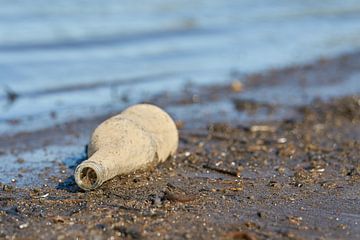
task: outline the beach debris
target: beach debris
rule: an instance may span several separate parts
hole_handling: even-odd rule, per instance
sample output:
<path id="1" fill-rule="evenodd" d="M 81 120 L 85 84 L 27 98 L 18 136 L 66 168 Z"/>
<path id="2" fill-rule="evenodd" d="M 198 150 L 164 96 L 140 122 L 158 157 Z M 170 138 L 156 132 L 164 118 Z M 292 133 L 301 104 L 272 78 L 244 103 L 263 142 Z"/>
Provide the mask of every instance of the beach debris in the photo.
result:
<path id="1" fill-rule="evenodd" d="M 286 170 L 285 167 L 281 166 L 277 167 L 274 169 L 281 174 L 284 174 Z"/>
<path id="2" fill-rule="evenodd" d="M 23 229 L 28 227 L 29 225 L 29 223 L 24 223 L 19 225 L 19 229 Z"/>
<path id="3" fill-rule="evenodd" d="M 303 219 L 301 218 L 303 217 L 297 216 L 288 216 L 289 223 L 295 225 L 300 225 Z"/>
<path id="4" fill-rule="evenodd" d="M 47 198 L 49 195 L 49 193 L 45 193 L 45 194 L 39 196 L 33 197 L 36 198 L 40 199 L 43 198 Z"/>
<path id="5" fill-rule="evenodd" d="M 264 113 L 269 114 L 274 113 L 276 109 L 278 106 L 274 104 L 265 102 L 260 102 L 256 100 L 239 98 L 235 98 L 234 100 L 233 98 L 233 103 L 236 110 L 240 112 L 245 112 L 249 114 L 254 114 L 260 111 Z"/>
<path id="6" fill-rule="evenodd" d="M 52 219 L 53 222 L 56 223 L 64 223 L 66 221 L 64 217 L 60 216 L 54 216 Z"/>
<path id="7" fill-rule="evenodd" d="M 250 131 L 253 132 L 275 132 L 276 130 L 277 129 L 273 126 L 263 125 L 254 125 L 250 127 Z"/>
<path id="8" fill-rule="evenodd" d="M 290 158 L 293 157 L 297 150 L 295 145 L 291 143 L 287 144 L 283 144 L 279 145 L 278 155 L 282 157 Z"/>
<path id="9" fill-rule="evenodd" d="M 273 180 L 269 180 L 271 181 L 268 183 L 268 186 L 276 189 L 280 189 L 282 187 L 281 183 L 278 182 Z"/>
<path id="10" fill-rule="evenodd" d="M 181 193 L 177 193 L 166 190 L 164 193 L 164 200 L 167 200 L 171 202 L 188 202 L 193 201 L 197 198 L 195 196 L 182 194 Z"/>
<path id="11" fill-rule="evenodd" d="M 218 166 L 214 166 L 207 164 L 202 166 L 204 167 L 203 168 L 218 172 L 222 174 L 226 174 L 234 177 L 240 177 L 241 175 L 242 170 L 243 170 L 242 166 L 241 166 L 236 170 L 230 170 L 222 168 L 216 167 Z"/>
<path id="12" fill-rule="evenodd" d="M 282 144 L 286 143 L 287 141 L 287 139 L 283 137 L 282 137 L 278 139 L 277 138 L 277 143 Z"/>
<path id="13" fill-rule="evenodd" d="M 238 80 L 236 80 L 231 83 L 231 88 L 232 92 L 237 92 L 235 93 L 242 92 L 244 90 L 244 86 L 242 82 Z"/>
<path id="14" fill-rule="evenodd" d="M 17 163 L 21 164 L 25 162 L 26 161 L 22 158 L 17 158 L 16 160 L 16 164 Z"/>
<path id="15" fill-rule="evenodd" d="M 138 104 L 128 108 L 121 113 L 108 119 L 99 125 L 95 130 L 92 135 L 88 149 L 88 159 L 76 167 L 75 174 L 75 180 L 79 187 L 85 190 L 90 190 L 98 187 L 108 180 L 118 175 L 130 173 L 139 169 L 144 169 L 162 162 L 175 153 L 178 146 L 178 131 L 174 122 L 168 114 L 157 106 L 146 104 Z"/>
<path id="16" fill-rule="evenodd" d="M 6 184 L 1 184 L 0 182 L 0 186 L 2 186 L 1 189 L 6 192 L 10 192 L 14 190 L 14 187 Z"/>
<path id="17" fill-rule="evenodd" d="M 19 96 L 19 94 L 17 93 L 9 87 L 7 86 L 5 86 L 5 90 L 6 98 L 10 104 L 11 103 L 12 103 L 16 101 Z"/>

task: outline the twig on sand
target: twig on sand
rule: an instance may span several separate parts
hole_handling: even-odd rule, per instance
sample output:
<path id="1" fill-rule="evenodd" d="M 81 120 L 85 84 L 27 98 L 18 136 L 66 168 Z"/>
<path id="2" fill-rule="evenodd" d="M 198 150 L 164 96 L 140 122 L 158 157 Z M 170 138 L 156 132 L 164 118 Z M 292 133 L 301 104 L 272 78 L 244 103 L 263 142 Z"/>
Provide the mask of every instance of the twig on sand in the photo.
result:
<path id="1" fill-rule="evenodd" d="M 203 168 L 211 170 L 224 174 L 230 175 L 236 177 L 240 177 L 240 171 L 233 171 L 221 168 L 218 168 L 213 166 L 207 165 L 203 165 Z"/>

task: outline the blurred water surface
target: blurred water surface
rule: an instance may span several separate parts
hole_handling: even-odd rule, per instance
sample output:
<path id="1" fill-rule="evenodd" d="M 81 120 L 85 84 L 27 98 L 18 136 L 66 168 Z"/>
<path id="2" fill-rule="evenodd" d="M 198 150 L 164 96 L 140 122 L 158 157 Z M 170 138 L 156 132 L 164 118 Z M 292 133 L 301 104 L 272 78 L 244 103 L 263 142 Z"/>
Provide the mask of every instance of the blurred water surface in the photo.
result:
<path id="1" fill-rule="evenodd" d="M 180 91 L 188 81 L 200 84 L 224 83 L 231 80 L 231 72 L 248 73 L 300 63 L 353 51 L 360 47 L 360 2 L 356 0 L 331 0 L 325 1 L 303 0 L 267 0 L 211 1 L 207 0 L 189 1 L 182 0 L 122 1 L 68 0 L 56 1 L 36 0 L 30 1 L 0 0 L 0 132 L 13 132 L 46 127 L 53 124 L 77 118 L 102 114 L 125 105 L 145 98 L 160 91 Z M 30 124 L 10 127 L 7 122 L 12 119 L 20 119 Z M 15 92 L 20 96 L 17 101 L 10 103 L 6 100 L 6 93 Z M 49 112 L 57 112 L 57 119 L 49 121 Z"/>

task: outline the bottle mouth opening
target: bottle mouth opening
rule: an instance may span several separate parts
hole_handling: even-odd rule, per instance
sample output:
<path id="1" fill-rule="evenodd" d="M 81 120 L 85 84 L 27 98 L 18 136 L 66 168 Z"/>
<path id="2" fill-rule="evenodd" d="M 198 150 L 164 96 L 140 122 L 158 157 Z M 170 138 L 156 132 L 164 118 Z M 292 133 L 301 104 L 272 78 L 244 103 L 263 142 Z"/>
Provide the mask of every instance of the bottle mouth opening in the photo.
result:
<path id="1" fill-rule="evenodd" d="M 97 175 L 94 169 L 90 168 L 91 167 L 86 167 L 85 169 L 84 167 L 80 173 L 80 179 L 84 185 L 92 186 L 96 183 L 97 179 Z"/>
<path id="2" fill-rule="evenodd" d="M 75 171 L 75 180 L 79 187 L 85 190 L 91 190 L 96 188 L 101 185 L 102 181 L 100 173 L 100 170 L 98 166 L 91 163 L 86 164 L 84 163 L 85 164 L 80 164 Z"/>

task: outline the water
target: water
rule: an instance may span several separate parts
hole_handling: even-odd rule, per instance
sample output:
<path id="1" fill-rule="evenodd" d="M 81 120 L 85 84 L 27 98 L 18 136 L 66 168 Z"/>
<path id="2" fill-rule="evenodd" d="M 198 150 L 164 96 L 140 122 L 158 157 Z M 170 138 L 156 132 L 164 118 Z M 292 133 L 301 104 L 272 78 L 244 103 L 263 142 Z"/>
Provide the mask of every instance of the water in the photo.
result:
<path id="1" fill-rule="evenodd" d="M 26 1 L 0 0 L 0 85 L 5 91 L 0 91 L 0 131 L 5 132 L 23 131 L 25 127 L 10 127 L 7 123 L 9 119 L 20 119 L 24 121 L 36 118 L 42 120 L 29 123 L 35 128 L 46 127 L 62 121 L 92 115 L 98 115 L 115 108 L 120 109 L 125 104 L 118 99 L 123 95 L 135 102 L 164 89 L 176 92 L 187 82 L 211 84 L 228 81 L 230 73 L 234 71 L 246 73 L 311 61 L 322 56 L 331 56 L 358 49 L 360 45 L 360 2 L 355 0 L 307 1 L 302 0 L 292 1 L 264 0 L 220 1 L 136 1 L 72 1 L 68 0 L 53 2 L 42 0 Z M 5 89 L 11 89 L 21 96 L 14 104 L 6 103 Z M 51 121 L 46 117 L 51 111 L 56 111 L 60 120 Z"/>
<path id="2" fill-rule="evenodd" d="M 19 132 L 30 132 L 81 118 L 90 118 L 117 111 L 128 105 L 151 98 L 160 92 L 166 91 L 170 94 L 179 94 L 189 82 L 196 85 L 207 84 L 222 84 L 231 81 L 233 72 L 245 74 L 312 61 L 321 57 L 330 57 L 349 52 L 357 51 L 360 47 L 360 2 L 356 0 L 330 0 L 326 1 L 296 0 L 202 0 L 194 1 L 186 0 L 119 1 L 111 0 L 105 1 L 65 0 L 53 2 L 42 0 L 24 1 L 0 0 L 0 134 L 13 135 Z M 332 97 L 360 92 L 359 73 L 339 82 L 325 87 L 314 84 L 304 88 L 292 88 L 291 84 L 250 89 L 242 93 L 242 98 L 269 101 L 282 105 L 288 104 L 272 115 L 262 114 L 251 116 L 235 111 L 231 99 L 223 98 L 215 102 L 194 104 L 190 106 L 170 105 L 166 110 L 179 119 L 190 117 L 194 126 L 212 121 L 220 121 L 225 117 L 231 121 L 270 120 L 289 116 L 292 105 L 301 104 L 318 96 Z M 84 156 L 84 146 L 87 142 L 90 129 L 86 132 L 82 131 L 80 140 L 70 135 L 71 141 L 67 146 L 55 141 L 45 148 L 41 144 L 33 149 L 18 150 L 15 155 L 6 149 L 0 160 L 7 163 L 0 166 L 1 182 L 10 183 L 14 177 L 18 186 L 61 183 L 72 174 L 71 166 Z M 20 96 L 14 102 L 8 101 L 6 95 L 11 90 Z M 54 167 L 53 171 L 47 171 L 46 167 Z M 24 159 L 25 163 L 19 163 L 17 159 Z"/>
<path id="3" fill-rule="evenodd" d="M 0 166 L 0 170 L 1 174 L 0 178 L 0 182 L 4 182 L 19 186 L 28 185 L 40 185 L 52 183 L 52 186 L 56 186 L 66 181 L 66 180 L 73 172 L 74 168 L 74 163 L 84 160 L 85 156 L 82 144 L 81 146 L 80 144 L 73 146 L 53 146 L 36 149 L 32 151 L 23 152 L 17 155 L 10 154 L 2 156 L 1 160 L 8 164 Z M 64 151 L 65 147 L 67 151 Z"/>

